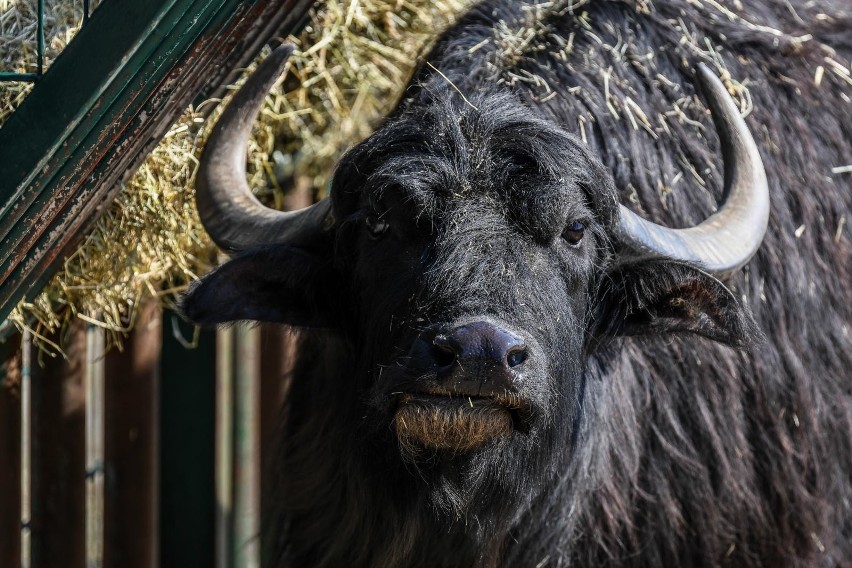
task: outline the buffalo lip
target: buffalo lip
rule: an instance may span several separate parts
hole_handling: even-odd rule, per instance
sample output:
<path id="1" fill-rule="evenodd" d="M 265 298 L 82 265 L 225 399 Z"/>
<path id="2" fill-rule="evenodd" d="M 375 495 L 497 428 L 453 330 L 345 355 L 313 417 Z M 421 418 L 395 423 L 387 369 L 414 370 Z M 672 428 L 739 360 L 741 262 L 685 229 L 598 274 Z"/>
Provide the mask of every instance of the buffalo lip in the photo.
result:
<path id="1" fill-rule="evenodd" d="M 516 429 L 517 419 L 515 411 L 500 404 L 490 397 L 456 396 L 418 392 L 398 393 L 393 420 L 394 428 L 404 454 L 410 457 L 422 456 L 421 452 L 448 452 L 452 455 L 463 454 L 477 449 L 509 434 Z"/>
<path id="2" fill-rule="evenodd" d="M 392 393 L 395 397 L 394 411 L 407 404 L 414 402 L 420 402 L 437 406 L 445 405 L 448 401 L 466 401 L 471 407 L 498 406 L 508 411 L 516 425 L 526 425 L 530 420 L 533 413 L 533 408 L 530 402 L 518 394 L 506 391 L 487 395 L 474 394 L 458 390 L 441 387 L 425 387 L 402 391 L 398 390 Z"/>

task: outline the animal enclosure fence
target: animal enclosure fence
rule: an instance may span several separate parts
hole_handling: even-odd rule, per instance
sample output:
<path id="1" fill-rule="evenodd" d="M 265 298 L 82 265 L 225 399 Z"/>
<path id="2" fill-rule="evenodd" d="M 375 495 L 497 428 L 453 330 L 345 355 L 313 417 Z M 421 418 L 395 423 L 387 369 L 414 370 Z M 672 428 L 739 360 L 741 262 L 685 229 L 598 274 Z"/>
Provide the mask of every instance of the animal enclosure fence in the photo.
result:
<path id="1" fill-rule="evenodd" d="M 268 501 L 269 470 L 262 467 L 274 445 L 277 416 L 286 390 L 292 338 L 288 332 L 270 327 L 236 328 L 196 334 L 173 314 L 148 305 L 121 351 L 104 352 L 104 329 L 82 322 L 71 327 L 65 340 L 67 358 L 45 356 L 26 334 L 9 338 L 2 346 L 4 363 L 0 371 L 0 457 L 0 565 L 46 567 L 258 566 L 261 552 L 261 503 Z"/>

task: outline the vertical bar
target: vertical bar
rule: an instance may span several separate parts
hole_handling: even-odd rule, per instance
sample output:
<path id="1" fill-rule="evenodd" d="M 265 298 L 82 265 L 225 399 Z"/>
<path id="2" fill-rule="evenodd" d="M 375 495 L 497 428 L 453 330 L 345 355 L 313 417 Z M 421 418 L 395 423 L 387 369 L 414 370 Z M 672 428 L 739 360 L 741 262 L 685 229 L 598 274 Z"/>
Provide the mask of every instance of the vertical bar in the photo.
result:
<path id="1" fill-rule="evenodd" d="M 296 351 L 297 335 L 292 329 L 277 325 L 266 324 L 261 326 L 261 347 L 260 351 L 261 363 L 260 441 L 261 485 L 261 525 L 262 529 L 261 566 L 270 565 L 270 559 L 266 556 L 274 549 L 276 536 L 274 532 L 275 498 L 278 451 L 283 408 L 289 388 Z"/>
<path id="2" fill-rule="evenodd" d="M 233 407 L 234 329 L 229 327 L 217 330 L 216 339 L 216 423 L 215 427 L 216 461 L 216 568 L 232 568 L 230 547 L 233 524 Z"/>
<path id="3" fill-rule="evenodd" d="M 156 568 L 159 564 L 159 428 L 160 363 L 162 339 L 162 311 L 155 301 L 141 307 L 134 330 L 124 343 L 124 352 L 112 349 L 105 357 L 105 394 L 104 551 L 103 564 L 111 568 Z"/>
<path id="4" fill-rule="evenodd" d="M 160 403 L 161 430 L 160 443 L 160 560 L 158 566 L 164 568 L 214 565 L 216 503 L 215 472 L 215 335 L 210 332 L 200 332 L 193 348 L 186 348 L 194 333 L 193 326 L 180 323 L 177 316 L 168 312 L 163 317 L 170 323 L 163 326 L 163 338 L 161 364 Z"/>
<path id="5" fill-rule="evenodd" d="M 37 74 L 40 78 L 43 74 L 45 45 L 44 24 L 44 0 L 38 0 L 37 44 Z"/>
<path id="6" fill-rule="evenodd" d="M 52 358 L 39 352 L 34 344 L 31 367 L 32 421 L 31 452 L 31 567 L 36 568 L 83 568 L 86 564 L 86 453 L 85 378 L 87 342 L 85 325 L 75 321 L 64 341 L 66 358 L 59 356 Z M 56 337 L 52 337 L 52 341 L 61 341 Z"/>
<path id="7" fill-rule="evenodd" d="M 19 334 L 13 334 L 0 343 L 0 566 L 13 568 L 21 565 L 22 507 L 21 498 L 22 483 L 21 450 L 22 433 L 21 374 L 23 337 Z"/>
<path id="8" fill-rule="evenodd" d="M 235 442 L 234 459 L 234 564 L 240 568 L 259 568 L 260 554 L 260 411 L 260 328 L 241 326 L 236 329 L 234 409 Z"/>
<path id="9" fill-rule="evenodd" d="M 21 529 L 20 537 L 21 541 L 21 568 L 29 568 L 32 564 L 32 545 L 31 532 L 32 510 L 32 362 L 31 358 L 32 350 L 31 333 L 25 330 L 22 337 L 21 382 L 21 438 L 20 442 L 21 452 Z"/>
<path id="10" fill-rule="evenodd" d="M 84 12 L 83 25 L 87 24 L 89 19 L 90 5 L 90 0 L 84 0 L 83 4 L 84 8 Z"/>
<path id="11" fill-rule="evenodd" d="M 101 568 L 103 563 L 104 466 L 104 376 L 105 332 L 100 326 L 88 325 L 86 331 L 85 408 L 86 453 L 86 568 Z"/>

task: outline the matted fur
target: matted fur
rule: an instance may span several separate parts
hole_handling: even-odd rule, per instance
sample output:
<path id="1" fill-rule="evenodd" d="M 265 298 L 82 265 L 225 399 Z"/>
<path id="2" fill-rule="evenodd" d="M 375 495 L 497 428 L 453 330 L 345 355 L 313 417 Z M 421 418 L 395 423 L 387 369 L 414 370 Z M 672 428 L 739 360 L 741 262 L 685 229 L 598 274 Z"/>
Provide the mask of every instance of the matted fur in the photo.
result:
<path id="1" fill-rule="evenodd" d="M 385 257 L 387 274 L 357 273 L 347 289 L 313 300 L 334 305 L 343 296 L 344 330 L 358 326 L 359 333 L 305 331 L 283 430 L 271 562 L 283 566 L 844 566 L 852 559 L 852 343 L 850 336 L 852 257 L 845 221 L 852 208 L 850 179 L 831 170 L 852 160 L 849 81 L 829 63 L 852 58 L 852 22 L 846 2 L 748 1 L 739 15 L 716 2 L 687 0 L 660 2 L 530 2 L 485 0 L 439 40 L 386 127 L 349 154 L 340 165 L 334 189 L 339 224 L 336 266 L 381 256 L 380 244 L 352 249 L 366 207 L 360 187 L 373 187 L 370 199 L 392 198 L 400 183 L 409 188 L 411 215 L 426 224 L 446 220 L 420 258 Z M 581 380 L 540 385 L 541 410 L 527 432 L 504 435 L 474 451 L 422 461 L 401 458 L 393 429 L 370 385 L 400 371 L 392 366 L 419 327 L 411 314 L 441 317 L 452 311 L 507 320 L 539 337 L 573 337 L 566 345 L 541 345 L 543 352 L 567 354 L 547 361 L 549 377 L 579 376 Z M 719 141 L 692 87 L 694 62 L 710 57 L 724 66 L 750 113 L 747 119 L 766 164 L 772 202 L 769 232 L 756 258 L 727 284 L 734 291 L 688 330 L 705 336 L 659 334 L 671 325 L 634 336 L 631 327 L 684 317 L 682 294 L 702 302 L 694 287 L 695 270 L 673 266 L 658 280 L 641 279 L 610 240 L 616 189 L 622 201 L 655 221 L 674 227 L 694 224 L 710 215 L 721 192 Z M 574 277 L 558 287 L 554 268 L 534 261 L 558 236 L 558 219 L 590 215 L 588 264 L 566 253 L 559 270 Z M 585 205 L 562 211 L 560 188 L 546 185 L 548 171 L 585 196 Z M 511 191 L 513 176 L 530 165 L 542 176 L 534 197 Z M 526 266 L 519 278 L 552 283 L 529 298 L 503 281 Z M 603 310 L 574 292 L 586 282 L 590 299 L 626 292 L 630 301 Z M 747 344 L 757 337 L 738 301 L 747 303 L 766 339 L 746 353 L 721 343 Z M 381 287 L 391 272 L 420 275 L 372 297 L 359 285 Z M 635 322 L 629 317 L 649 300 L 663 300 L 664 312 Z M 507 234 L 505 219 L 515 219 L 523 240 Z M 517 197 L 500 211 L 498 187 Z M 449 187 L 446 200 L 416 185 Z M 574 132 L 589 150 L 566 139 L 559 131 Z M 427 164 L 434 148 L 448 148 L 434 164 Z M 435 179 L 417 177 L 418 166 L 428 167 Z"/>

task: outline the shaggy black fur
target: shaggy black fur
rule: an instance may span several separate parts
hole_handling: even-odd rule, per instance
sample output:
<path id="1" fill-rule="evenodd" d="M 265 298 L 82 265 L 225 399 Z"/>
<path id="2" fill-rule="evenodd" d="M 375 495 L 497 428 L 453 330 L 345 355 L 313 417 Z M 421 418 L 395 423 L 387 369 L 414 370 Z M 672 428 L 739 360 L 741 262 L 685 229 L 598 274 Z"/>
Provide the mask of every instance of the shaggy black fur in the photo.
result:
<path id="1" fill-rule="evenodd" d="M 556 2 L 484 1 L 437 41 L 388 123 L 343 158 L 331 191 L 337 224 L 311 251 L 286 248 L 252 250 L 206 278 L 185 298 L 186 315 L 205 324 L 247 318 L 326 328 L 305 331 L 284 422 L 272 564 L 283 566 L 844 566 L 852 562 L 852 301 L 852 248 L 846 227 L 852 206 L 849 174 L 832 174 L 832 168 L 852 161 L 851 85 L 829 60 L 848 65 L 852 54 L 852 8 L 842 0 L 819 2 L 751 0 L 733 17 L 708 0 Z M 533 353 L 519 390 L 533 410 L 511 433 L 468 453 L 405 452 L 391 428 L 395 388 L 414 380 L 405 355 L 421 329 L 473 319 L 493 320 L 524 336 Z M 710 118 L 694 94 L 692 68 L 711 48 L 733 78 L 747 84 L 753 107 L 747 121 L 762 151 L 771 188 L 772 210 L 768 235 L 756 258 L 725 285 L 689 266 L 661 260 L 624 258 L 611 238 L 618 199 L 656 221 L 673 227 L 695 224 L 710 214 L 721 191 L 720 151 Z M 585 236 L 577 247 L 559 237 L 574 220 L 587 224 Z M 372 237 L 366 227 L 387 221 L 388 233 Z"/>

